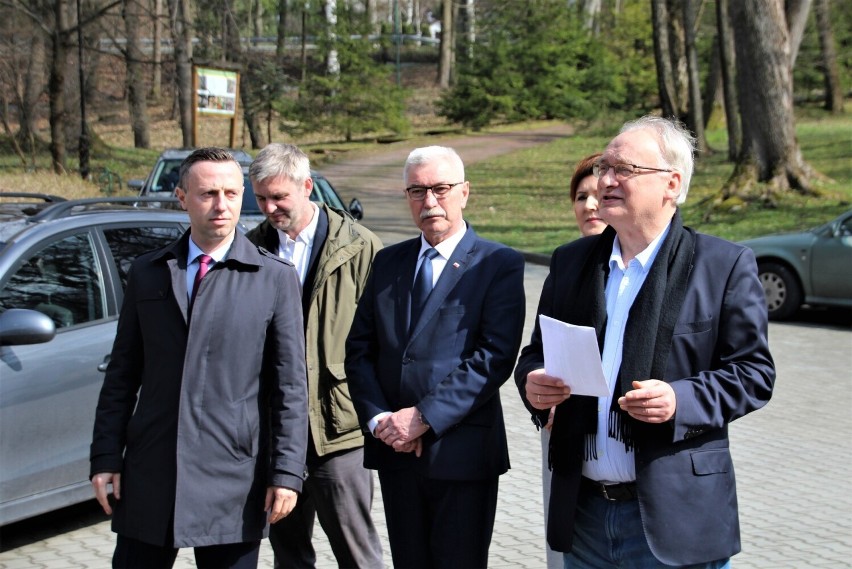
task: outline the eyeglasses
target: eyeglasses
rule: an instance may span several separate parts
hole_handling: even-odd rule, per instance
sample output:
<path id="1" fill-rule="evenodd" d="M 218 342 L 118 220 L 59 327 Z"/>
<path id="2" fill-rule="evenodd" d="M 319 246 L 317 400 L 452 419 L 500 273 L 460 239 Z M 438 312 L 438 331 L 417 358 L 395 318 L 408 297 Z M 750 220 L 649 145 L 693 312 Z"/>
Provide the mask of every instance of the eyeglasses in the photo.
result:
<path id="1" fill-rule="evenodd" d="M 455 187 L 464 183 L 465 182 L 460 182 L 456 183 L 442 183 L 431 186 L 410 186 L 405 189 L 409 198 L 415 201 L 424 201 L 428 192 L 431 191 L 435 197 L 435 198 L 440 199 L 444 197 Z"/>
<path id="2" fill-rule="evenodd" d="M 642 166 L 634 164 L 626 163 L 609 164 L 605 162 L 597 162 L 593 164 L 592 173 L 596 178 L 603 177 L 611 168 L 617 180 L 623 180 L 628 178 L 637 173 L 636 170 L 649 170 L 659 172 L 672 172 L 672 169 L 664 169 Z"/>

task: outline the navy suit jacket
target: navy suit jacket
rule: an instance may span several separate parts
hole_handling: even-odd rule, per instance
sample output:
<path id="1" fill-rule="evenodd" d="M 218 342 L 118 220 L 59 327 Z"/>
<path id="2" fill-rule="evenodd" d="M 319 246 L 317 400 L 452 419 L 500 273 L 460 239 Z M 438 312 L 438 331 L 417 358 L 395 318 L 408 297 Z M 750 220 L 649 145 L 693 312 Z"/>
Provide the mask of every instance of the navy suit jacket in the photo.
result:
<path id="1" fill-rule="evenodd" d="M 674 565 L 696 564 L 729 557 L 741 550 L 734 472 L 729 448 L 728 423 L 766 404 L 771 395 L 776 373 L 767 342 L 767 309 L 752 250 L 711 236 L 697 234 L 692 268 L 674 334 L 665 377 L 659 379 L 669 382 L 676 395 L 676 414 L 670 422 L 672 439 L 665 441 L 639 441 L 635 462 L 639 504 L 645 533 L 652 552 L 663 563 Z M 574 280 L 583 278 L 581 266 L 597 235 L 566 244 L 554 252 L 537 313 L 564 320 L 565 290 L 570 290 Z M 581 471 L 553 473 L 549 509 L 548 542 L 556 551 L 570 551 Z M 514 376 L 525 404 L 536 415 L 540 415 L 524 398 L 527 373 L 544 367 L 540 331 L 537 323 L 529 346 L 524 347 Z"/>
<path id="2" fill-rule="evenodd" d="M 523 281 L 524 260 L 517 250 L 479 238 L 469 226 L 431 293 L 416 326 L 408 335 L 409 304 L 420 246 L 420 237 L 384 249 L 377 254 L 366 289 L 360 300 L 347 343 L 346 368 L 350 389 L 363 430 L 369 434 L 368 421 L 380 413 L 416 406 L 432 427 L 424 436 L 424 452 L 419 459 L 412 453 L 398 453 L 370 434 L 365 437 L 365 466 L 374 469 L 415 468 L 428 478 L 451 480 L 481 480 L 496 477 L 510 468 L 499 388 L 510 377 L 520 345 L 525 313 Z"/>

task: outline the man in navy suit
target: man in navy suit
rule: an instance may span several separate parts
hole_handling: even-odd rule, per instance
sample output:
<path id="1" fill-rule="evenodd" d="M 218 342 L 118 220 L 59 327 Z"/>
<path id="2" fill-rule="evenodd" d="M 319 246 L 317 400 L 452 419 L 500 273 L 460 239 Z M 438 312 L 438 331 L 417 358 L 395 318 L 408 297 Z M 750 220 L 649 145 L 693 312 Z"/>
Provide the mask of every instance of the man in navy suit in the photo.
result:
<path id="1" fill-rule="evenodd" d="M 548 458 L 553 472 L 547 534 L 552 549 L 564 552 L 565 568 L 658 567 L 723 568 L 740 548 L 735 482 L 728 437 L 728 423 L 768 403 L 776 375 L 767 343 L 767 309 L 752 250 L 684 227 L 677 207 L 686 200 L 693 165 L 693 138 L 679 123 L 651 116 L 625 124 L 595 165 L 601 217 L 611 226 L 599 236 L 587 237 L 558 248 L 552 256 L 550 274 L 544 284 L 538 312 L 572 324 L 593 327 L 597 333 L 603 369 L 612 394 L 606 398 L 573 395 L 560 380 L 545 373 L 540 329 L 536 325 L 530 345 L 524 348 L 515 375 L 524 402 L 539 422 L 544 421 L 551 406 L 557 405 Z"/>
<path id="2" fill-rule="evenodd" d="M 407 200 L 421 235 L 378 252 L 347 341 L 345 366 L 351 392 L 365 436 L 365 466 L 379 472 L 394 567 L 406 568 L 486 568 L 497 503 L 498 477 L 510 467 L 499 389 L 511 373 L 520 344 L 525 312 L 522 256 L 511 248 L 479 238 L 461 216 L 470 192 L 460 157 L 450 148 L 432 146 L 412 151 L 404 169 Z"/>

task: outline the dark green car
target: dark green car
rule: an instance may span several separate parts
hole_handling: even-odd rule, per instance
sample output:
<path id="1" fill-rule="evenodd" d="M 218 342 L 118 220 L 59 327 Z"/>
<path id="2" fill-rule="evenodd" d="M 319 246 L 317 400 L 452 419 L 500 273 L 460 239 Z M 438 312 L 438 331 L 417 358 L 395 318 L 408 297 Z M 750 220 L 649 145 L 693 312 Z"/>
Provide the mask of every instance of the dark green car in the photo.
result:
<path id="1" fill-rule="evenodd" d="M 791 317 L 802 305 L 852 307 L 852 209 L 824 225 L 804 232 L 765 236 L 741 242 L 755 252 L 759 270 L 759 276 L 765 292 L 770 320 L 779 320 Z"/>

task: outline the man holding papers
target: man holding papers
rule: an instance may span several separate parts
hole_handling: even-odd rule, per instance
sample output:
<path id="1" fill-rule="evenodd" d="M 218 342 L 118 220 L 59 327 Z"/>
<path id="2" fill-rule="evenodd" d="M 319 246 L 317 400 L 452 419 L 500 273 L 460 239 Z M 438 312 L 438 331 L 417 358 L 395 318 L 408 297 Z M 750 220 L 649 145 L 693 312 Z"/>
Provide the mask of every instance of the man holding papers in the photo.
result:
<path id="1" fill-rule="evenodd" d="M 631 567 L 680 567 L 725 568 L 740 546 L 735 482 L 727 432 L 728 423 L 766 404 L 771 395 L 776 371 L 767 344 L 767 311 L 754 257 L 750 249 L 684 228 L 677 206 L 686 200 L 693 165 L 693 137 L 678 123 L 653 116 L 626 123 L 595 165 L 601 218 L 610 225 L 602 234 L 581 239 L 556 249 L 540 300 L 538 313 L 566 323 L 594 329 L 609 396 L 571 395 L 571 381 L 544 371 L 552 348 L 542 340 L 542 326 L 538 321 L 530 343 L 522 352 L 515 375 L 525 406 L 542 422 L 553 405 L 557 405 L 550 445 L 550 462 L 553 472 L 547 533 L 550 547 L 565 554 L 565 567 L 620 567 L 627 560 Z"/>

